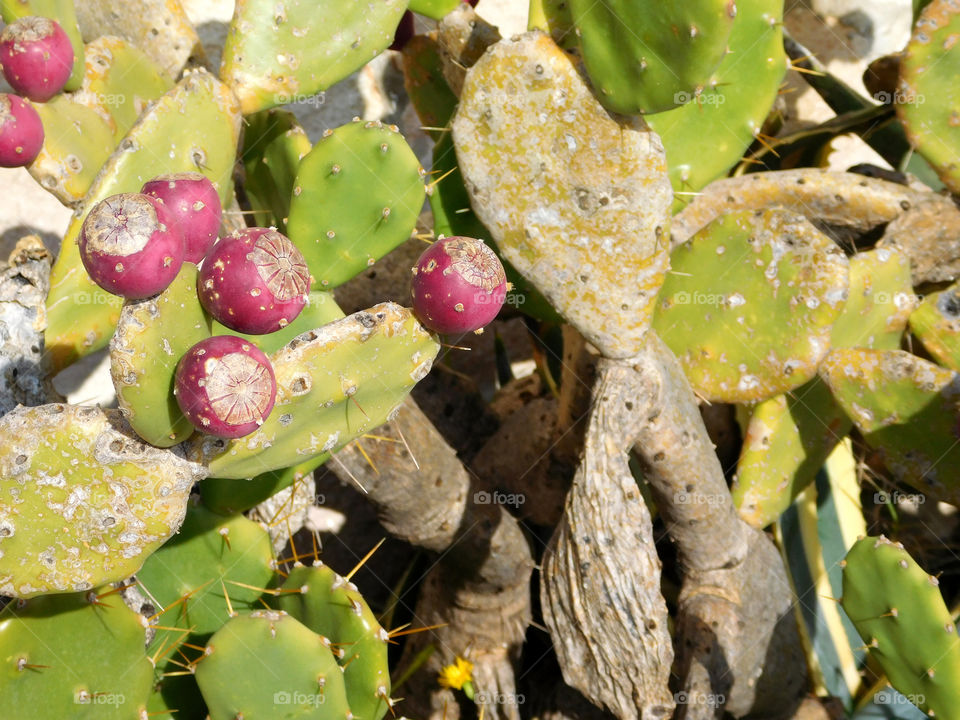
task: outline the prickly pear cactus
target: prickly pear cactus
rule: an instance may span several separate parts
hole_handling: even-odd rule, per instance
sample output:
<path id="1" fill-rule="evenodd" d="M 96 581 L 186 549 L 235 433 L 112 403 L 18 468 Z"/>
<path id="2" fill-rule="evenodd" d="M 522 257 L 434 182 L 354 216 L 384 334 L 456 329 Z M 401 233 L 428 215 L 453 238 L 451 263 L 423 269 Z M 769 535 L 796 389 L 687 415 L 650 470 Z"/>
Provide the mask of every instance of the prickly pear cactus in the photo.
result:
<path id="1" fill-rule="evenodd" d="M 242 159 L 245 171 L 244 190 L 254 212 L 254 224 L 261 227 L 275 226 L 281 233 L 287 234 L 286 225 L 300 161 L 310 152 L 312 146 L 305 132 L 291 112 L 273 109 L 248 116 L 243 138 Z"/>
<path id="2" fill-rule="evenodd" d="M 382 627 L 362 596 L 351 583 L 325 565 L 295 566 L 281 587 L 281 593 L 274 602 L 277 608 L 286 612 L 329 641 L 336 649 L 334 654 L 342 670 L 347 699 L 352 715 L 359 720 L 380 720 L 390 707 L 390 680 L 387 659 L 388 634 Z"/>
<path id="3" fill-rule="evenodd" d="M 832 326 L 844 308 L 849 280 L 848 261 L 836 244 L 800 216 L 778 210 L 734 212 L 716 219 L 671 254 L 672 271 L 660 292 L 653 321 L 654 328 L 679 359 L 695 391 L 711 401 L 748 402 L 763 400 L 797 387 L 812 379 L 829 347 Z"/>
<path id="4" fill-rule="evenodd" d="M 689 102 L 704 86 L 725 55 L 737 8 L 733 0 L 698 0 L 694 2 L 666 3 L 655 0 L 608 0 L 598 3 L 587 0 L 568 0 L 584 62 L 598 98 L 608 109 L 625 114 L 661 112 Z"/>
<path id="5" fill-rule="evenodd" d="M 395 127 L 387 127 L 378 122 L 362 122 L 358 120 L 326 133 L 299 165 L 287 226 L 289 237 L 302 252 L 319 289 L 332 289 L 350 279 L 408 239 L 415 227 L 424 199 L 423 171 L 416 156 Z"/>
<path id="6" fill-rule="evenodd" d="M 119 593 L 108 588 L 90 592 L 37 598 L 7 605 L 0 614 L 0 713 L 7 718 L 35 717 L 86 720 L 127 720 L 146 716 L 146 700 L 152 684 L 153 668 L 144 650 L 146 620 L 126 607 Z"/>
<path id="7" fill-rule="evenodd" d="M 955 373 L 903 351 L 889 351 L 858 349 L 837 349 L 830 352 L 822 363 L 820 373 L 840 406 L 855 423 L 869 445 L 877 450 L 888 470 L 898 479 L 922 490 L 934 498 L 953 503 L 960 500 L 960 448 L 957 444 L 958 404 L 960 397 L 960 381 Z"/>
<path id="8" fill-rule="evenodd" d="M 324 464 L 329 458 L 324 454 L 305 462 L 278 470 L 265 472 L 251 478 L 242 479 L 213 477 L 205 479 L 200 485 L 201 496 L 205 506 L 222 515 L 229 515 L 248 510 L 293 484 L 301 481 L 317 468 Z"/>
<path id="9" fill-rule="evenodd" d="M 668 262 L 670 189 L 660 140 L 638 120 L 614 121 L 595 99 L 570 58 L 546 34 L 535 32 L 497 43 L 468 71 L 452 130 L 457 156 L 472 206 L 507 260 L 545 295 L 552 305 L 608 358 L 633 357 L 639 351 Z"/>
<path id="10" fill-rule="evenodd" d="M 862 538 L 851 548 L 844 561 L 842 607 L 854 624 L 874 658 L 880 663 L 891 685 L 932 717 L 952 718 L 960 704 L 960 651 L 955 624 L 939 590 L 937 579 L 927 574 L 900 545 L 881 536 Z"/>
<path id="11" fill-rule="evenodd" d="M 435 33 L 427 35 L 415 35 L 403 49 L 404 85 L 411 102 L 423 126 L 436 143 L 449 133 L 444 131 L 455 110 L 458 100 L 444 78 L 440 45 Z"/>
<path id="12" fill-rule="evenodd" d="M 946 289 L 927 295 L 911 315 L 909 321 L 911 332 L 919 339 L 923 346 L 939 364 L 956 371 L 960 371 L 960 284 L 955 283 Z"/>
<path id="13" fill-rule="evenodd" d="M 439 20 L 459 5 L 461 0 L 411 0 L 409 4 L 409 9 L 414 12 L 424 15 L 433 19 Z"/>
<path id="14" fill-rule="evenodd" d="M 666 151 L 671 183 L 677 195 L 674 204 L 675 211 L 683 207 L 693 196 L 680 193 L 694 193 L 728 171 L 755 140 L 777 97 L 787 66 L 781 27 L 783 4 L 780 0 L 736 0 L 736 15 L 728 45 L 729 51 L 707 81 L 702 91 L 681 107 L 645 117 L 648 124 L 660 136 Z"/>
<path id="15" fill-rule="evenodd" d="M 104 293 L 91 280 L 82 265 L 77 240 L 86 213 L 99 201 L 120 192 L 138 192 L 144 183 L 157 175 L 196 171 L 204 173 L 219 190 L 222 201 L 227 202 L 232 194 L 232 173 L 236 156 L 240 127 L 239 107 L 229 90 L 204 71 L 197 70 L 188 74 L 144 114 L 107 162 L 69 226 L 51 276 L 51 289 L 47 300 L 48 321 L 46 343 L 55 371 L 108 343 L 119 318 L 121 298 Z M 161 154 L 154 149 L 160 144 L 169 149 Z M 85 306 L 81 314 L 77 312 L 77 306 Z"/>
<path id="16" fill-rule="evenodd" d="M 82 58 L 84 57 L 84 46 L 75 11 L 74 0 L 0 0 L 0 13 L 4 22 L 8 24 L 22 17 L 37 16 L 52 18 L 58 22 L 70 39 L 74 52 L 74 67 L 65 87 L 67 91 L 77 90 L 81 85 L 84 73 Z"/>
<path id="17" fill-rule="evenodd" d="M 231 619 L 210 638 L 202 659 L 196 666 L 196 679 L 210 712 L 210 720 L 225 720 L 288 717 L 319 718 L 350 718 L 350 709 L 345 692 L 343 674 L 333 655 L 328 641 L 282 611 L 258 610 Z M 251 668 L 268 668 L 267 672 L 257 672 L 255 676 L 250 675 Z"/>
<path id="18" fill-rule="evenodd" d="M 365 64 L 390 45 L 407 4 L 406 0 L 380 0 L 375 3 L 319 3 L 300 0 L 238 0 L 226 40 L 220 72 L 222 79 L 235 91 L 245 115 L 291 102 L 297 98 L 311 96 L 328 88 Z"/>
<path id="19" fill-rule="evenodd" d="M 836 402 L 823 382 L 817 377 L 786 395 L 779 395 L 756 405 L 751 414 L 737 468 L 737 476 L 730 491 L 743 519 L 758 528 L 770 524 L 787 508 L 799 492 L 810 484 L 836 445 L 851 429 L 852 423 Z M 880 349 L 898 348 L 913 302 L 908 259 L 899 252 L 882 249 L 855 254 L 849 261 L 850 283 L 847 303 L 831 331 L 831 347 L 838 348 L 859 346 Z"/>
<path id="20" fill-rule="evenodd" d="M 439 348 L 439 342 L 424 329 L 408 310 L 391 303 L 384 303 L 299 336 L 271 356 L 278 389 L 276 403 L 270 416 L 258 430 L 248 436 L 227 442 L 213 437 L 199 436 L 192 442 L 191 457 L 208 463 L 211 476 L 222 478 L 246 478 L 329 455 L 357 436 L 384 423 L 414 385 L 428 373 Z"/>
<path id="21" fill-rule="evenodd" d="M 960 192 L 960 130 L 957 126 L 957 118 L 960 111 L 960 90 L 954 80 L 960 69 L 960 50 L 955 41 L 960 28 L 960 6 L 953 0 L 934 0 L 924 9 L 916 23 L 913 34 L 900 65 L 900 78 L 896 109 L 910 142 L 933 167 L 944 184 L 954 192 Z"/>
<path id="22" fill-rule="evenodd" d="M 180 454 L 146 445 L 135 436 L 117 411 L 57 404 L 17 409 L 0 419 L 0 569 L 0 594 L 18 597 L 80 591 L 128 577 L 137 571 L 148 555 L 170 537 L 182 523 L 190 488 L 205 475 L 203 467 L 186 461 Z"/>
<path id="23" fill-rule="evenodd" d="M 160 604 L 160 625 L 181 628 L 197 635 L 209 635 L 222 626 L 234 612 L 248 611 L 261 607 L 257 601 L 273 577 L 273 552 L 269 535 L 261 526 L 239 514 L 228 518 L 214 513 L 200 505 L 191 505 L 178 533 L 149 558 L 137 574 L 137 580 L 149 597 Z M 163 639 L 169 642 L 175 639 L 169 631 Z M 162 639 L 159 630 L 154 646 Z"/>

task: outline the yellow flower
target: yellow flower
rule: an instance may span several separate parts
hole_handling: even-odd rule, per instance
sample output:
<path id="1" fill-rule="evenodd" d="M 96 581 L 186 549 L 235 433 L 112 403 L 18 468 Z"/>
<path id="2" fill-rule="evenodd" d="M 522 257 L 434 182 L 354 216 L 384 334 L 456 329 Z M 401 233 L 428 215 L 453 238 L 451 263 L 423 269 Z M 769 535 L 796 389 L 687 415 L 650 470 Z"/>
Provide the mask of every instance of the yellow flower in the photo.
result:
<path id="1" fill-rule="evenodd" d="M 463 689 L 465 684 L 472 684 L 472 675 L 473 663 L 470 662 L 458 656 L 455 660 L 454 664 L 443 667 L 438 677 L 438 681 L 441 686 L 458 690 Z"/>

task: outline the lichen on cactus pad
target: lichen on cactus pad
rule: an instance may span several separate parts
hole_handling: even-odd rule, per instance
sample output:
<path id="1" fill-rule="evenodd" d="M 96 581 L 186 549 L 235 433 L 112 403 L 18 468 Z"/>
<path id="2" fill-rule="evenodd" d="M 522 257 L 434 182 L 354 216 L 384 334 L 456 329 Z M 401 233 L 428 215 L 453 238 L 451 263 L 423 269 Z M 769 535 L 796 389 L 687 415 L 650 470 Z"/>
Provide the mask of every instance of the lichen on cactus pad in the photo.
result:
<path id="1" fill-rule="evenodd" d="M 938 363 L 955 371 L 960 371 L 960 283 L 955 283 L 944 290 L 932 293 L 926 296 L 909 318 L 911 332 L 919 339 L 923 346 Z"/>
<path id="2" fill-rule="evenodd" d="M 80 591 L 128 577 L 139 569 L 146 557 L 174 533 L 182 521 L 190 488 L 205 475 L 203 467 L 187 461 L 177 452 L 153 448 L 136 437 L 117 411 L 57 404 L 15 409 L 0 420 L 0 547 L 0 594 L 26 598 L 37 594 Z"/>
<path id="3" fill-rule="evenodd" d="M 953 0 L 934 0 L 924 10 L 916 22 L 912 36 L 900 65 L 900 78 L 896 106 L 897 112 L 910 141 L 917 150 L 933 167 L 942 181 L 955 193 L 960 192 L 960 128 L 957 123 L 960 112 L 960 88 L 955 81 L 960 69 L 960 50 L 955 41 L 960 28 L 960 6 Z"/>
<path id="4" fill-rule="evenodd" d="M 291 102 L 296 98 L 310 96 L 326 89 L 367 63 L 391 44 L 395 31 L 407 6 L 406 0 L 378 0 L 372 3 L 336 3 L 301 0 L 238 0 L 226 40 L 220 72 L 221 78 L 233 89 L 240 100 L 244 115 Z"/>
<path id="5" fill-rule="evenodd" d="M 741 211 L 721 216 L 672 252 L 671 271 L 658 297 L 653 326 L 677 356 L 695 390 L 710 401 L 747 402 L 762 400 L 798 387 L 813 378 L 829 347 L 832 326 L 845 306 L 849 280 L 848 261 L 840 249 L 802 217 L 779 210 Z"/>
<path id="6" fill-rule="evenodd" d="M 380 720 L 390 707 L 390 680 L 387 656 L 388 635 L 354 585 L 325 565 L 302 566 L 297 564 L 290 572 L 274 602 L 277 608 L 286 612 L 326 639 L 336 648 L 334 655 L 342 669 L 347 699 L 352 715 L 357 720 Z"/>
<path id="7" fill-rule="evenodd" d="M 676 194 L 674 209 L 679 211 L 692 197 L 681 193 L 696 192 L 728 171 L 755 140 L 778 95 L 787 66 L 781 27 L 783 0 L 736 0 L 737 11 L 729 41 L 729 50 L 698 95 L 681 107 L 647 116 L 646 121 L 660 137 L 665 147 L 671 183 Z"/>
<path id="8" fill-rule="evenodd" d="M 731 0 L 701 0 L 677 3 L 654 0 L 568 0 L 585 65 L 598 98 L 610 110 L 625 114 L 661 112 L 689 102 L 706 83 L 725 55 L 738 6 Z"/>
<path id="9" fill-rule="evenodd" d="M 104 167 L 69 226 L 51 275 L 51 287 L 47 302 L 48 320 L 46 343 L 54 369 L 60 369 L 77 359 L 106 345 L 112 335 L 119 316 L 121 300 L 102 292 L 91 280 L 82 266 L 76 241 L 86 214 L 99 201 L 121 192 L 138 192 L 148 180 L 166 173 L 198 171 L 209 177 L 219 191 L 222 203 L 232 197 L 232 174 L 236 157 L 241 119 L 236 101 L 228 89 L 203 70 L 188 72 L 172 90 L 156 101 L 131 130 Z M 166 152 L 156 152 L 157 145 L 164 145 Z M 82 313 L 77 312 L 77 306 L 85 306 Z"/>
<path id="10" fill-rule="evenodd" d="M 452 127 L 457 156 L 474 211 L 491 233 L 504 257 L 545 295 L 552 305 L 607 357 L 630 357 L 639 352 L 669 260 L 669 209 L 672 198 L 661 143 L 640 119 L 614 121 L 596 100 L 570 58 L 544 33 L 532 32 L 495 44 L 468 72 Z"/>
<path id="11" fill-rule="evenodd" d="M 300 164 L 291 202 L 287 228 L 290 237 L 303 254 L 319 289 L 331 290 L 361 272 L 409 238 L 414 228 L 425 198 L 424 173 L 416 156 L 396 128 L 357 120 L 324 134 Z"/>
<path id="12" fill-rule="evenodd" d="M 98 591 L 34 598 L 23 603 L 11 602 L 0 613 L 0 713 L 4 718 L 69 718 L 73 720 L 133 720 L 145 717 L 147 700 L 153 680 L 153 668 L 144 650 L 146 620 L 126 607 L 120 594 L 107 587 Z"/>
<path id="13" fill-rule="evenodd" d="M 211 476 L 222 478 L 246 478 L 305 462 L 315 457 L 328 455 L 358 436 L 383 424 L 416 383 L 428 373 L 439 348 L 439 342 L 421 326 L 408 310 L 391 303 L 383 303 L 297 337 L 270 357 L 278 386 L 276 403 L 270 416 L 258 430 L 246 437 L 228 441 L 200 435 L 191 441 L 191 457 L 208 463 Z"/>
<path id="14" fill-rule="evenodd" d="M 250 720 L 278 718 L 351 718 L 342 671 L 333 656 L 329 642 L 283 611 L 258 610 L 231 619 L 210 638 L 203 657 L 196 667 L 196 679 L 210 712 L 210 720 L 235 720 L 240 717 Z M 250 676 L 250 668 L 263 669 Z"/>
<path id="15" fill-rule="evenodd" d="M 906 352 L 859 349 L 838 349 L 830 351 L 819 370 L 840 406 L 855 423 L 869 446 L 879 451 L 879 458 L 896 478 L 922 490 L 934 498 L 953 503 L 960 501 L 960 447 L 957 442 L 958 406 L 960 399 L 960 381 L 955 373 Z"/>
<path id="16" fill-rule="evenodd" d="M 849 551 L 843 563 L 843 595 L 841 604 L 875 659 L 879 662 L 891 685 L 929 715 L 938 718 L 954 718 L 960 704 L 960 646 L 954 621 L 943 600 L 937 579 L 925 572 L 900 545 L 880 536 L 861 538 Z"/>

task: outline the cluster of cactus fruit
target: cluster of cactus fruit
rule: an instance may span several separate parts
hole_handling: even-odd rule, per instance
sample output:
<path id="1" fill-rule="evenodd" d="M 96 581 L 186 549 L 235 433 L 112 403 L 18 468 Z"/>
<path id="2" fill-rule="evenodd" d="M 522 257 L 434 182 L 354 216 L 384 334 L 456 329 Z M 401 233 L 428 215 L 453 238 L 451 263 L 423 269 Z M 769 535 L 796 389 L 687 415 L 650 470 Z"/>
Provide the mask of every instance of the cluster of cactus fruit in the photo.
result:
<path id="1" fill-rule="evenodd" d="M 691 387 L 704 401 L 734 405 L 743 437 L 730 497 L 745 524 L 785 534 L 851 433 L 890 480 L 951 504 L 959 502 L 960 291 L 951 284 L 917 302 L 909 252 L 892 241 L 847 253 L 823 231 L 823 219 L 861 231 L 895 220 L 933 195 L 889 183 L 801 169 L 721 180 L 761 136 L 787 66 L 780 0 L 704 0 L 694 3 L 531 0 L 530 33 L 477 48 L 480 19 L 470 15 L 471 41 L 413 32 L 411 11 L 439 20 L 464 11 L 457 0 L 362 3 L 237 2 L 219 77 L 134 46 L 129 38 L 101 37 L 82 44 L 73 2 L 3 0 L 0 66 L 17 95 L 0 95 L 0 167 L 23 167 L 75 213 L 51 274 L 45 342 L 52 372 L 107 346 L 119 411 L 54 403 L 12 410 L 0 422 L 0 594 L 14 598 L 0 613 L 0 716 L 17 717 L 43 701 L 52 717 L 96 717 L 108 705 L 121 717 L 311 717 L 380 720 L 392 705 L 385 630 L 352 584 L 320 562 L 276 561 L 267 530 L 241 514 L 320 466 L 347 443 L 387 421 L 437 357 L 441 335 L 481 331 L 510 299 L 543 328 L 569 322 L 609 361 L 636 358 L 655 332 L 676 356 Z M 845 537 L 841 605 L 892 686 L 932 717 L 958 717 L 960 658 L 954 622 L 935 583 L 897 543 Z M 959 134 L 952 97 L 932 89 L 960 65 L 960 12 L 952 0 L 934 0 L 922 11 L 901 66 L 897 113 L 906 135 L 948 188 L 957 192 Z M 433 184 L 396 127 L 355 119 L 312 143 L 283 105 L 292 95 L 317 94 L 391 46 L 401 51 L 407 92 L 434 144 Z M 428 199 L 436 236 L 412 268 L 412 310 L 388 301 L 345 317 L 331 293 L 409 239 Z M 237 166 L 251 226 L 228 231 Z M 148 619 L 128 609 L 122 598 L 134 583 L 155 608 Z M 847 712 L 869 693 L 858 677 L 867 660 L 855 661 Z M 901 349 L 909 329 L 931 360 Z M 107 108 L 97 98 L 106 93 L 125 99 Z M 826 663 L 810 641 L 809 664 Z"/>

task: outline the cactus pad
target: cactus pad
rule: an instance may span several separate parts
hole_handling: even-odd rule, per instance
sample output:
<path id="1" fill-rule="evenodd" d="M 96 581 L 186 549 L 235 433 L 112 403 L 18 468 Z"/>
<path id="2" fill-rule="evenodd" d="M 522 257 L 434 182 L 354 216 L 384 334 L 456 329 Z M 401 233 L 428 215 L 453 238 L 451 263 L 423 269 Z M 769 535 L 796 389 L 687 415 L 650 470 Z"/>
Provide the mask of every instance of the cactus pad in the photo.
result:
<path id="1" fill-rule="evenodd" d="M 422 124 L 435 142 L 440 141 L 442 137 L 450 133 L 442 131 L 447 125 L 455 110 L 458 100 L 444 77 L 440 45 L 435 33 L 427 35 L 415 35 L 403 48 L 404 85 L 411 102 Z"/>
<path id="2" fill-rule="evenodd" d="M 442 19 L 448 13 L 457 8 L 462 0 L 411 0 L 409 4 L 409 9 L 430 18 L 438 20 Z"/>
<path id="3" fill-rule="evenodd" d="M 160 625 L 188 628 L 196 635 L 212 634 L 230 618 L 230 607 L 235 611 L 245 611 L 260 607 L 257 601 L 273 576 L 272 563 L 272 545 L 268 534 L 262 527 L 239 514 L 226 518 L 198 505 L 189 507 L 180 531 L 149 558 L 137 575 L 138 582 L 166 611 L 160 618 Z"/>
<path id="4" fill-rule="evenodd" d="M 737 0 L 737 14 L 729 41 L 730 51 L 710 78 L 701 94 L 682 107 L 645 117 L 652 129 L 659 134 L 665 147 L 671 182 L 675 192 L 695 192 L 725 173 L 737 162 L 756 137 L 776 99 L 788 64 L 783 46 L 781 25 L 783 6 L 782 0 Z M 679 210 L 691 197 L 681 195 L 675 200 L 674 209 Z"/>
<path id="5" fill-rule="evenodd" d="M 279 718 L 350 718 L 342 672 L 335 660 L 327 641 L 284 612 L 259 610 L 230 620 L 212 636 L 196 669 L 197 682 L 209 707 L 211 720 L 263 720 Z"/>
<path id="6" fill-rule="evenodd" d="M 890 684 L 932 717 L 952 718 L 960 704 L 960 644 L 954 622 L 939 590 L 937 579 L 927 574 L 900 545 L 882 536 L 861 538 L 850 550 L 843 564 L 843 590 L 842 607 L 886 674 Z"/>
<path id="7" fill-rule="evenodd" d="M 919 339 L 923 346 L 939 364 L 956 371 L 960 371 L 960 283 L 956 283 L 943 290 L 927 295 L 910 317 L 909 322 L 912 333 Z"/>
<path id="8" fill-rule="evenodd" d="M 662 112 L 683 104 L 704 86 L 725 55 L 738 6 L 731 0 L 698 0 L 694 2 L 673 3 L 656 0 L 568 0 L 579 40 L 582 56 L 598 98 L 608 109 L 625 114 Z"/>
<path id="9" fill-rule="evenodd" d="M 299 96 L 310 96 L 326 89 L 367 63 L 392 43 L 395 31 L 407 6 L 406 0 L 379 0 L 374 3 L 320 3 L 303 0 L 238 0 L 226 40 L 220 72 L 222 78 L 236 93 L 245 115 L 290 102 Z"/>
<path id="10" fill-rule="evenodd" d="M 715 220 L 674 251 L 671 258 L 672 270 L 658 298 L 653 327 L 678 357 L 694 389 L 705 398 L 724 402 L 747 402 L 763 400 L 800 386 L 814 377 L 820 361 L 828 351 L 832 326 L 845 304 L 849 279 L 847 259 L 836 245 L 802 217 L 777 210 L 732 212 Z"/>
<path id="11" fill-rule="evenodd" d="M 956 374 L 906 352 L 857 349 L 839 349 L 829 352 L 819 371 L 840 406 L 855 423 L 869 445 L 878 450 L 884 463 L 896 478 L 925 491 L 934 498 L 954 503 L 960 500 L 960 447 L 957 443 L 957 409 L 960 398 L 960 382 Z"/>
<path id="12" fill-rule="evenodd" d="M 149 555 L 176 531 L 182 521 L 191 485 L 205 475 L 202 469 L 169 450 L 161 450 L 141 443 L 116 411 L 56 404 L 13 410 L 0 420 L 0 479 L 0 594 L 26 598 L 41 593 L 81 591 L 133 575 Z"/>
<path id="13" fill-rule="evenodd" d="M 300 161 L 310 152 L 312 146 L 305 132 L 291 112 L 273 109 L 255 114 L 246 118 L 247 125 L 244 131 L 242 157 L 245 172 L 244 189 L 248 200 L 254 211 L 253 224 L 262 227 L 274 226 L 283 234 L 287 233 L 286 226 L 297 173 Z"/>
<path id="14" fill-rule="evenodd" d="M 76 240 L 87 212 L 100 200 L 120 192 L 138 192 L 145 181 L 162 174 L 201 171 L 217 186 L 222 201 L 227 202 L 232 196 L 232 175 L 240 129 L 239 109 L 229 90 L 204 71 L 192 71 L 145 113 L 111 157 L 72 220 L 51 275 L 51 289 L 47 300 L 48 320 L 46 343 L 55 370 L 64 367 L 80 357 L 104 346 L 109 341 L 119 316 L 121 300 L 100 290 L 88 276 L 82 265 Z M 161 145 L 166 152 L 156 152 Z M 76 309 L 85 304 L 82 313 Z"/>
<path id="15" fill-rule="evenodd" d="M 461 170 L 474 209 L 507 260 L 545 295 L 550 304 L 608 357 L 631 357 L 639 351 L 652 314 L 655 295 L 662 283 L 668 262 L 668 226 L 671 195 L 662 148 L 656 136 L 639 120 L 617 122 L 597 103 L 570 58 L 542 33 L 534 32 L 498 42 L 468 71 L 452 129 Z"/>
<path id="16" fill-rule="evenodd" d="M 303 254 L 319 289 L 333 289 L 356 275 L 408 239 L 415 227 L 425 196 L 424 173 L 416 156 L 395 127 L 387 127 L 378 122 L 355 121 L 325 134 L 300 164 L 292 199 L 287 227 L 290 238 Z"/>
<path id="17" fill-rule="evenodd" d="M 14 602 L 6 606 L 0 614 L 0 712 L 4 718 L 69 718 L 73 720 L 131 720 L 144 717 L 153 676 L 153 668 L 144 650 L 146 620 L 126 607 L 120 595 L 105 589 L 98 594 L 94 592 L 35 598 L 22 604 Z"/>
<path id="18" fill-rule="evenodd" d="M 955 42 L 960 28 L 960 6 L 953 0 L 934 0 L 925 8 L 914 26 L 913 34 L 900 65 L 900 80 L 897 97 L 896 109 L 910 142 L 933 167 L 944 184 L 955 193 L 960 192 L 960 126 L 960 88 L 954 80 L 960 71 L 960 49 Z"/>
<path id="19" fill-rule="evenodd" d="M 276 606 L 302 622 L 313 631 L 326 638 L 337 648 L 335 655 L 341 667 L 350 711 L 357 720 L 380 720 L 389 708 L 390 679 L 387 658 L 387 634 L 363 598 L 354 586 L 327 566 L 316 565 L 294 567 L 282 586 L 283 590 L 294 591 L 277 596 Z"/>
<path id="20" fill-rule="evenodd" d="M 226 442 L 209 436 L 197 436 L 192 442 L 192 457 L 203 458 L 209 465 L 211 475 L 220 478 L 246 478 L 308 461 L 319 456 L 327 456 L 354 438 L 384 423 L 414 385 L 427 374 L 439 349 L 439 342 L 424 330 L 408 310 L 391 303 L 383 303 L 299 336 L 270 357 L 278 386 L 276 403 L 270 416 L 258 430 L 248 436 Z"/>

